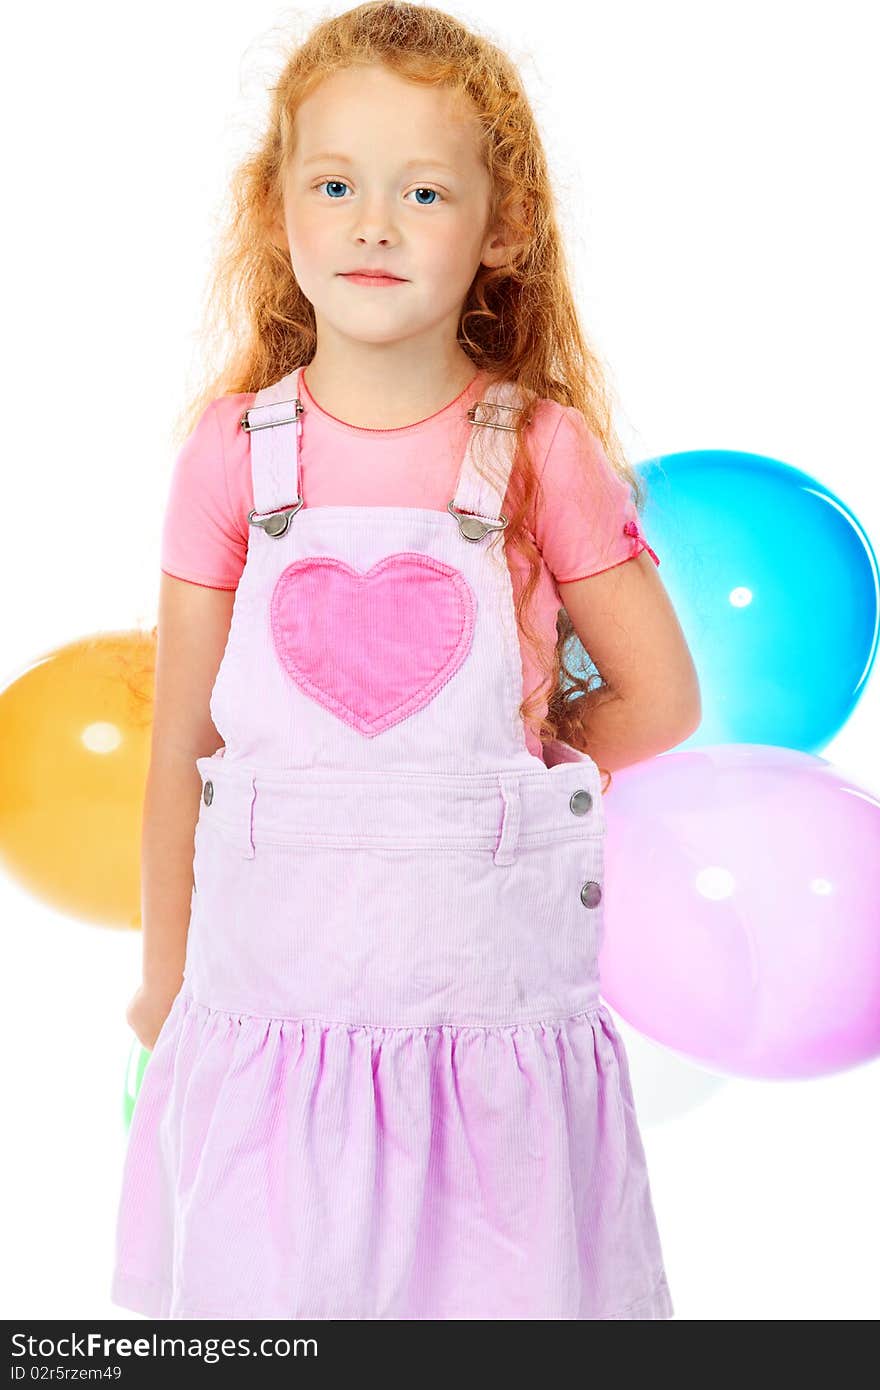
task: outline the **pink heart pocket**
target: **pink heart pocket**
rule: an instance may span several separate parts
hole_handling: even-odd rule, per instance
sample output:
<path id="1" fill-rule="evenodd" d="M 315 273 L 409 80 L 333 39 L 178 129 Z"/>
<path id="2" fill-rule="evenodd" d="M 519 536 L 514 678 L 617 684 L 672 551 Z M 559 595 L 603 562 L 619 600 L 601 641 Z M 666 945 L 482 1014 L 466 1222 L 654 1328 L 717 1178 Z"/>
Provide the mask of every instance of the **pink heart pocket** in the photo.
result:
<path id="1" fill-rule="evenodd" d="M 301 690 L 360 733 L 372 738 L 424 708 L 457 672 L 471 648 L 477 600 L 461 572 L 420 552 L 400 552 L 383 558 L 364 573 L 331 556 L 308 557 L 291 563 L 280 575 L 272 594 L 270 615 L 274 645 L 284 669 Z"/>

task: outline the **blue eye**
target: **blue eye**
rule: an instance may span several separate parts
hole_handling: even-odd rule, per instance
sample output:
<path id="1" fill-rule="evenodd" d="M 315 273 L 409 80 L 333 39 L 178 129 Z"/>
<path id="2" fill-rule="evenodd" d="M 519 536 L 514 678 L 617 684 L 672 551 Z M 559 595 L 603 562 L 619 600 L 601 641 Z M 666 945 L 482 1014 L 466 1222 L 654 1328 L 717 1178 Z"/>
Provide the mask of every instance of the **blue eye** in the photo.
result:
<path id="1" fill-rule="evenodd" d="M 345 189 L 350 186 L 343 180 L 336 179 L 334 180 L 323 180 L 323 181 L 315 186 L 316 190 L 325 187 L 329 188 L 333 187 Z M 434 199 L 444 200 L 437 190 L 423 186 L 410 191 L 417 193 L 427 193 L 433 195 Z M 419 206 L 434 206 L 433 202 L 419 202 Z M 332 200 L 339 200 L 335 194 L 330 194 Z"/>

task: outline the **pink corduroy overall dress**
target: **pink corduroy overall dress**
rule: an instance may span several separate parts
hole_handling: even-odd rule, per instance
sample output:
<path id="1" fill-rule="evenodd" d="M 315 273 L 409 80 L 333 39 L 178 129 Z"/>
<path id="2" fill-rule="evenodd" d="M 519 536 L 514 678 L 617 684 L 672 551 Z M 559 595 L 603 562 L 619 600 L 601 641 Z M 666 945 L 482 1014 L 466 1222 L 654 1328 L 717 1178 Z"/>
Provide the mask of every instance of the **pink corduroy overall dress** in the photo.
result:
<path id="1" fill-rule="evenodd" d="M 543 761 L 528 750 L 521 718 L 522 669 L 502 510 L 512 458 L 514 389 L 503 383 L 468 413 L 473 424 L 455 495 L 446 511 L 390 506 L 303 506 L 298 455 L 303 425 L 298 370 L 258 394 L 242 423 L 249 431 L 254 491 L 248 554 L 210 707 L 225 746 L 197 762 L 202 779 L 184 979 L 151 1054 L 133 1113 L 119 1205 L 112 1301 L 153 1317 L 247 1319 L 656 1319 L 673 1317 L 624 1047 L 599 993 L 597 958 L 603 933 L 603 803 L 597 764 L 563 743 L 545 744 Z"/>

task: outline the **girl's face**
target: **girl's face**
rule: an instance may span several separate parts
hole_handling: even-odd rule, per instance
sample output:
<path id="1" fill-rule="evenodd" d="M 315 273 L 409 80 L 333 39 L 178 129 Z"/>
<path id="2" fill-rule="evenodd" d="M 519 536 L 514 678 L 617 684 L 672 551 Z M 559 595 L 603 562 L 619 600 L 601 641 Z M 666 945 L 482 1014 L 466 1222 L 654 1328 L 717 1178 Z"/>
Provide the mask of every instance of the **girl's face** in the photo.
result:
<path id="1" fill-rule="evenodd" d="M 449 328 L 453 342 L 462 304 L 480 264 L 499 265 L 506 251 L 487 226 L 491 192 L 490 177 L 479 155 L 477 122 L 449 90 L 418 86 L 379 66 L 338 71 L 329 77 L 300 105 L 296 117 L 296 148 L 285 175 L 283 225 L 276 223 L 277 242 L 288 247 L 296 281 L 314 308 L 320 336 L 322 325 L 345 337 L 376 343 L 389 343 Z M 362 267 L 379 268 L 402 279 L 392 286 L 365 286 L 343 276 Z"/>

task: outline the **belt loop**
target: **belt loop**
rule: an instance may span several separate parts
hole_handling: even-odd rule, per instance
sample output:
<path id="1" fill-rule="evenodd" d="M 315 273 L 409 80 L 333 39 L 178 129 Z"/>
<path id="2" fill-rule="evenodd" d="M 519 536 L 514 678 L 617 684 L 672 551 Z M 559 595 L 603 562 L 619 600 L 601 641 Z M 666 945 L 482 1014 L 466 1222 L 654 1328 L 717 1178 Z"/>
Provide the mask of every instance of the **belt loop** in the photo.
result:
<path id="1" fill-rule="evenodd" d="M 246 826 L 245 846 L 243 850 L 243 857 L 250 858 L 255 857 L 255 852 L 253 836 L 253 823 L 254 807 L 256 796 L 256 778 L 251 776 L 250 798 L 246 810 L 247 821 Z"/>
<path id="2" fill-rule="evenodd" d="M 498 778 L 504 805 L 500 837 L 493 856 L 495 864 L 506 865 L 515 863 L 521 815 L 520 779 L 521 774 L 499 773 Z"/>

